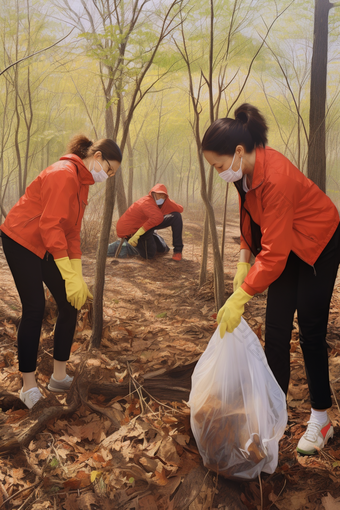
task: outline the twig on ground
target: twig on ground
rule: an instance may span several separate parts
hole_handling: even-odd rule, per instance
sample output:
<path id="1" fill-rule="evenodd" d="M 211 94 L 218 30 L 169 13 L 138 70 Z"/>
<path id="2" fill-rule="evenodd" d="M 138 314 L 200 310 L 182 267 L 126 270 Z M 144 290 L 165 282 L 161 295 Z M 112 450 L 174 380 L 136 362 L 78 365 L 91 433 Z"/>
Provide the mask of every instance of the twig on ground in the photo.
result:
<path id="1" fill-rule="evenodd" d="M 30 503 L 32 499 L 36 492 L 43 483 L 43 480 L 40 480 L 39 484 L 38 482 L 38 487 L 37 487 L 33 490 L 29 496 L 24 502 L 18 509 L 19 510 L 23 510 L 28 507 L 31 503 Z"/>
<path id="2" fill-rule="evenodd" d="M 259 482 L 260 491 L 261 505 L 261 510 L 263 510 L 263 492 L 262 487 L 261 474 L 260 472 L 258 476 Z"/>
<path id="3" fill-rule="evenodd" d="M 9 496 L 5 488 L 1 482 L 0 485 L 0 489 L 2 492 L 5 498 L 8 499 L 9 497 Z"/>
<path id="4" fill-rule="evenodd" d="M 213 490 L 211 502 L 211 505 L 210 510 L 213 510 L 213 502 L 217 491 L 218 481 L 218 474 L 217 472 L 216 477 L 215 484 Z"/>
<path id="5" fill-rule="evenodd" d="M 331 390 L 337 406 L 338 407 L 339 415 L 340 413 L 340 409 L 339 404 L 334 391 L 333 385 L 330 383 Z"/>
<path id="6" fill-rule="evenodd" d="M 37 482 L 30 486 L 22 489 L 13 494 L 4 501 L 0 507 L 0 509 L 4 507 L 6 503 L 7 503 L 12 499 L 19 495 L 21 493 L 27 491 L 31 491 L 29 490 L 36 489 L 34 488 L 42 483 L 42 481 L 40 478 Z M 25 502 L 30 498 L 32 494 L 25 500 Z M 21 507 L 19 509 L 22 507 L 22 504 Z"/>
<path id="7" fill-rule="evenodd" d="M 166 408 L 170 409 L 172 412 L 173 414 L 175 410 L 175 412 L 181 414 L 185 415 L 187 414 L 178 409 L 174 410 L 174 408 L 163 403 L 158 400 L 152 395 L 139 383 L 138 383 L 145 393 L 154 401 L 163 407 Z"/>
<path id="8" fill-rule="evenodd" d="M 286 484 L 286 479 L 284 479 L 284 483 L 283 486 L 276 499 L 275 502 L 272 502 L 269 508 L 271 508 L 275 503 L 276 505 L 276 503 L 283 492 L 285 488 Z"/>
<path id="9" fill-rule="evenodd" d="M 141 409 L 141 414 L 144 414 L 145 410 L 145 404 L 148 408 L 149 407 L 143 396 L 141 389 L 141 385 L 136 381 L 132 374 L 131 368 L 129 362 L 127 362 L 127 366 L 130 377 L 130 381 L 132 381 L 134 386 L 136 390 L 140 401 Z M 150 408 L 150 411 L 152 411 Z"/>

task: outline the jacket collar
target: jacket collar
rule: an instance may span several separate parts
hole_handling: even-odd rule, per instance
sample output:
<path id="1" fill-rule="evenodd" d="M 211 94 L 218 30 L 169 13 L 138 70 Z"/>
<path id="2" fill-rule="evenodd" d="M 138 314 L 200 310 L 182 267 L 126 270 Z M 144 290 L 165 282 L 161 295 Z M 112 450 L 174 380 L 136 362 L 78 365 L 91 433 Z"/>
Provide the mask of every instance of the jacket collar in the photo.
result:
<path id="1" fill-rule="evenodd" d="M 82 159 L 74 154 L 68 154 L 61 157 L 60 160 L 65 160 L 73 162 L 77 167 L 78 171 L 78 173 L 77 171 L 79 181 L 83 184 L 91 185 L 94 184 L 94 180 L 92 175 L 90 171 L 87 169 L 83 163 Z M 73 164 L 72 167 L 74 166 Z"/>
<path id="2" fill-rule="evenodd" d="M 265 152 L 265 148 L 259 147 L 257 148 L 256 149 L 256 156 L 253 174 L 252 185 L 252 189 L 256 188 L 261 185 L 263 181 L 265 176 L 264 174 Z"/>

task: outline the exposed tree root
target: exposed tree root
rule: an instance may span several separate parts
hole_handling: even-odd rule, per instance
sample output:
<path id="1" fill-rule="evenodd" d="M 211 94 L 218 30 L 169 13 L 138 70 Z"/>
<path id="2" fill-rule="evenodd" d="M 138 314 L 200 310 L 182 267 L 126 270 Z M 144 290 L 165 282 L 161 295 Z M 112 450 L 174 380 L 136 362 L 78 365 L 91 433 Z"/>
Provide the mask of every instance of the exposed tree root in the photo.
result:
<path id="1" fill-rule="evenodd" d="M 98 383 L 99 378 L 96 369 L 90 369 L 86 366 L 88 360 L 94 356 L 88 352 L 84 357 L 76 372 L 73 383 L 67 395 L 66 405 L 60 405 L 55 396 L 51 394 L 48 398 L 41 399 L 25 416 L 21 421 L 12 422 L 11 416 L 1 413 L 0 418 L 1 435 L 0 442 L 0 454 L 8 454 L 19 448 L 27 446 L 51 419 L 56 420 L 64 415 L 71 414 L 79 407 L 80 403 L 87 405 L 95 412 L 106 416 L 111 420 L 113 427 L 118 429 L 120 425 L 113 410 L 102 408 L 92 403 L 88 398 L 89 393 L 97 394 L 111 398 L 130 394 L 131 387 L 129 383 L 119 384 Z M 181 401 L 188 400 L 191 384 L 191 376 L 197 360 L 189 364 L 166 371 L 159 371 L 144 375 L 143 381 L 139 382 L 134 381 L 133 390 L 137 384 L 145 396 L 150 395 L 160 400 Z M 0 394 L 0 404 L 5 408 L 27 409 L 15 393 L 3 391 Z"/>
<path id="2" fill-rule="evenodd" d="M 197 361 L 197 360 L 192 363 L 169 370 L 159 371 L 144 375 L 142 381 L 138 383 L 145 396 L 150 395 L 160 400 L 164 400 L 181 402 L 184 400 L 188 400 L 191 387 L 191 376 Z M 130 391 L 129 384 L 97 383 L 91 381 L 88 389 L 89 393 L 98 394 L 111 398 L 127 395 Z"/>

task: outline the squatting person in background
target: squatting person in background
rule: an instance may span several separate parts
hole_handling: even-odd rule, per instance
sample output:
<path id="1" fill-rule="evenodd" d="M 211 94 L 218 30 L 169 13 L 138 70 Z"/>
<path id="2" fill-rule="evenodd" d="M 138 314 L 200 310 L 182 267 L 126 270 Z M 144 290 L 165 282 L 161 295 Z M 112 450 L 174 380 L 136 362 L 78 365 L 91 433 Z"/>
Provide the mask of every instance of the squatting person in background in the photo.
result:
<path id="1" fill-rule="evenodd" d="M 61 392 L 68 391 L 73 379 L 66 374 L 66 363 L 69 357 L 77 319 L 77 312 L 83 305 L 88 297 L 92 298 L 82 275 L 80 240 L 81 224 L 88 197 L 89 185 L 103 181 L 115 174 L 120 165 L 122 158 L 121 150 L 113 140 L 105 139 L 94 142 L 82 135 L 77 135 L 70 141 L 67 154 L 58 161 L 41 172 L 26 189 L 25 193 L 10 211 L 0 228 L 4 253 L 13 276 L 22 304 L 22 316 L 18 331 L 18 349 L 19 369 L 22 373 L 23 385 L 19 396 L 29 409 L 43 396 L 37 387 L 35 374 L 40 336 L 45 304 L 43 281 L 48 287 L 58 306 L 58 318 L 55 326 L 54 339 L 54 368 L 48 387 L 52 391 Z"/>
<path id="2" fill-rule="evenodd" d="M 235 112 L 235 119 L 227 118 L 216 120 L 205 133 L 202 143 L 203 154 L 210 165 L 214 166 L 221 178 L 228 182 L 234 182 L 239 194 L 240 202 L 241 252 L 234 283 L 234 292 L 219 311 L 217 319 L 222 337 L 226 331 L 231 332 L 238 326 L 246 303 L 256 294 L 268 289 L 265 331 L 265 353 L 272 371 L 283 391 L 287 394 L 290 376 L 290 343 L 294 314 L 297 309 L 301 349 L 303 353 L 312 409 L 307 429 L 299 441 L 297 451 L 303 454 L 313 454 L 323 447 L 334 433 L 327 412 L 332 404 L 330 387 L 326 337 L 330 302 L 340 259 L 340 232 L 338 211 L 330 199 L 283 155 L 267 146 L 267 123 L 256 107 L 244 103 Z M 251 252 L 255 257 L 255 263 L 250 267 Z"/>
<path id="3" fill-rule="evenodd" d="M 157 234 L 154 230 L 160 230 L 168 227 L 172 227 L 173 247 L 174 247 L 173 260 L 177 261 L 181 261 L 183 248 L 182 235 L 183 224 L 181 214 L 184 208 L 169 198 L 165 185 L 161 184 L 156 184 L 147 195 L 134 202 L 118 220 L 116 227 L 118 237 L 123 238 L 127 238 L 129 243 L 136 248 L 142 257 L 150 259 L 154 257 L 156 253 L 167 253 L 169 249 L 162 237 Z"/>

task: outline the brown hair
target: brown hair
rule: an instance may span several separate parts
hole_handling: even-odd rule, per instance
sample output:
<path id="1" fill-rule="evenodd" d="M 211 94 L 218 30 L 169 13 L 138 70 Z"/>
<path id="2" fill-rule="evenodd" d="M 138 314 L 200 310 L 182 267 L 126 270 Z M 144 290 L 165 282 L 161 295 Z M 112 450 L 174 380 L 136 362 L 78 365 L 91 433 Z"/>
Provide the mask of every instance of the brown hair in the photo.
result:
<path id="1" fill-rule="evenodd" d="M 237 145 L 242 145 L 249 154 L 253 149 L 260 146 L 264 147 L 267 143 L 267 133 L 268 129 L 266 121 L 257 108 L 245 102 L 235 110 L 235 119 L 225 118 L 214 121 L 205 133 L 202 142 L 202 150 L 215 152 L 220 155 L 234 155 Z"/>
<path id="2" fill-rule="evenodd" d="M 111 139 L 101 139 L 95 142 L 93 142 L 84 135 L 75 135 L 70 141 L 67 148 L 67 153 L 76 155 L 82 159 L 85 159 L 93 154 L 99 150 L 102 154 L 103 159 L 110 161 L 115 161 L 122 162 L 122 154 L 120 149 L 116 143 Z"/>

